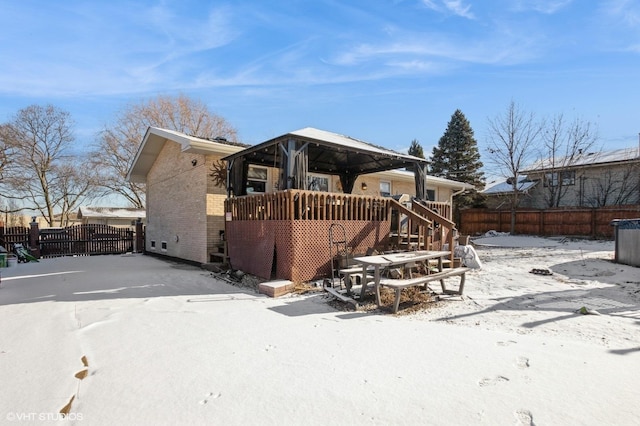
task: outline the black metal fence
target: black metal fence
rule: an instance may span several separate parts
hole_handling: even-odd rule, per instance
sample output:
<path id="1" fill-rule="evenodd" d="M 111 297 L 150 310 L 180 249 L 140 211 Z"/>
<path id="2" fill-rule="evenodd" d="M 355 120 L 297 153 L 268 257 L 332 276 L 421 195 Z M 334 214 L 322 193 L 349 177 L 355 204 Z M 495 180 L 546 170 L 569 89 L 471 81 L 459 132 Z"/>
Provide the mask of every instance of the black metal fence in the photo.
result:
<path id="1" fill-rule="evenodd" d="M 142 251 L 145 247 L 135 247 L 143 244 L 144 239 L 141 235 L 136 236 L 132 229 L 115 227 L 107 225 L 95 224 L 84 224 L 61 228 L 50 228 L 38 229 L 37 225 L 30 228 L 24 227 L 13 227 L 5 228 L 0 225 L 0 243 L 7 251 L 12 252 L 15 244 L 19 243 L 33 251 L 36 257 L 54 257 L 74 255 L 85 255 L 119 254 L 136 251 Z M 143 232 L 143 226 L 136 226 L 137 232 Z"/>
<path id="2" fill-rule="evenodd" d="M 18 243 L 23 245 L 25 247 L 29 247 L 30 235 L 30 228 L 21 226 L 19 227 L 0 227 L 0 243 L 8 252 L 12 252 L 14 245 Z"/>

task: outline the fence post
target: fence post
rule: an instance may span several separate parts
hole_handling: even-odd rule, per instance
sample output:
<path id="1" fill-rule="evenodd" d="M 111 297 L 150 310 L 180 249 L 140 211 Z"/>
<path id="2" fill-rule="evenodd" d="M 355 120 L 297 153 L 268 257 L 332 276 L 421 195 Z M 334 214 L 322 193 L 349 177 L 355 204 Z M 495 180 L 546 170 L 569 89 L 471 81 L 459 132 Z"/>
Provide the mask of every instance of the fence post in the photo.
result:
<path id="1" fill-rule="evenodd" d="M 143 224 L 140 218 L 138 218 L 135 225 L 135 252 L 140 253 L 144 251 L 144 239 Z"/>
<path id="2" fill-rule="evenodd" d="M 37 258 L 41 257 L 40 253 L 39 240 L 39 226 L 34 215 L 30 224 L 29 248 L 33 256 Z"/>

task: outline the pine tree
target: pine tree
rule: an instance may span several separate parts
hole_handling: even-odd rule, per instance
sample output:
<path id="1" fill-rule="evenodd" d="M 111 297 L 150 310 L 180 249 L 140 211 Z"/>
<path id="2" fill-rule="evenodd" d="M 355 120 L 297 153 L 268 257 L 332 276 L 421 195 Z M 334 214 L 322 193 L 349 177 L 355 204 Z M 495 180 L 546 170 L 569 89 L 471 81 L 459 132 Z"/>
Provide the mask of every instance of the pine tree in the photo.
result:
<path id="1" fill-rule="evenodd" d="M 476 189 L 454 198 L 454 219 L 459 222 L 459 212 L 462 208 L 483 206 L 483 197 L 477 192 L 484 187 L 484 174 L 481 170 L 483 164 L 480 160 L 480 155 L 471 125 L 459 108 L 453 114 L 445 132 L 432 152 L 431 175 L 466 183 L 473 185 Z"/>
<path id="2" fill-rule="evenodd" d="M 408 154 L 419 158 L 425 158 L 422 146 L 420 144 L 417 139 L 414 139 L 411 143 L 410 147 L 408 151 Z"/>

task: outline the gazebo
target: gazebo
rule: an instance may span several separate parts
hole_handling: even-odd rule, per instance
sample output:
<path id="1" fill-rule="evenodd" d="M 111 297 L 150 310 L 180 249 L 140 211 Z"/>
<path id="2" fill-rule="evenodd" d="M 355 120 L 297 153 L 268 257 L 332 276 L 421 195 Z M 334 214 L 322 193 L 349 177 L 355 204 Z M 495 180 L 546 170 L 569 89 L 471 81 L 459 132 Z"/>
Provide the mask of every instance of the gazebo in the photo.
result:
<path id="1" fill-rule="evenodd" d="M 443 225 L 439 230 L 449 230 L 439 240 L 448 239 L 453 243 L 454 225 L 450 218 L 436 212 L 426 196 L 427 160 L 393 151 L 346 136 L 313 128 L 304 128 L 272 139 L 225 157 L 227 164 L 227 192 L 225 233 L 229 258 L 233 267 L 264 278 L 275 278 L 302 281 L 329 275 L 331 265 L 328 246 L 329 227 L 338 222 L 345 228 L 351 250 L 360 251 L 389 244 L 392 228 L 393 208 L 410 220 L 409 235 L 415 230 L 420 248 L 432 248 L 435 223 Z M 356 179 L 361 175 L 403 168 L 414 170 L 416 195 L 409 210 L 391 197 L 352 195 Z M 251 164 L 271 167 L 278 170 L 277 191 L 272 193 L 247 194 L 248 169 Z M 333 193 L 310 191 L 308 173 L 320 173 L 339 176 L 342 193 Z"/>

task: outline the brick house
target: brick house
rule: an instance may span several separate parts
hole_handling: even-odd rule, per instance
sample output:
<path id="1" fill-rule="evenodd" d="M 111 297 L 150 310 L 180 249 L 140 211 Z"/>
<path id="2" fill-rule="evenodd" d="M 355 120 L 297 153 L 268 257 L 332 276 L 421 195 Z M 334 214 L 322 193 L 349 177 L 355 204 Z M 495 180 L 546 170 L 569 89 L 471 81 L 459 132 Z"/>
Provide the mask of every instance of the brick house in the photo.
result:
<path id="1" fill-rule="evenodd" d="M 224 229 L 224 201 L 226 197 L 225 187 L 217 187 L 211 176 L 212 166 L 223 157 L 236 152 L 243 147 L 223 140 L 213 141 L 190 136 L 174 131 L 151 127 L 147 131 L 127 176 L 130 181 L 146 183 L 146 213 L 147 223 L 145 231 L 146 250 L 153 253 L 200 263 L 209 262 L 209 253 L 216 251 L 221 240 L 220 231 Z"/>
<path id="2" fill-rule="evenodd" d="M 225 201 L 227 197 L 227 187 L 220 180 L 227 167 L 221 159 L 246 149 L 247 145 L 233 143 L 223 140 L 208 140 L 165 129 L 150 127 L 147 131 L 127 176 L 130 181 L 146 183 L 146 212 L 147 224 L 145 234 L 147 251 L 155 254 L 178 258 L 198 263 L 210 262 L 223 242 L 225 227 Z M 402 170 L 387 170 L 360 176 L 356 179 L 352 193 L 372 197 L 382 197 L 400 194 L 416 194 L 414 172 Z M 278 190 L 278 167 L 272 164 L 262 164 L 249 166 L 246 192 L 250 194 L 273 193 Z M 426 192 L 429 198 L 443 206 L 450 206 L 454 195 L 472 187 L 470 185 L 441 178 L 429 177 L 426 181 Z M 309 188 L 314 191 L 342 193 L 340 181 L 335 175 L 309 172 Z"/>

